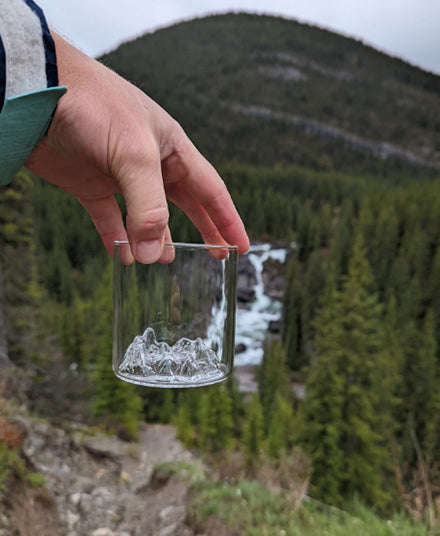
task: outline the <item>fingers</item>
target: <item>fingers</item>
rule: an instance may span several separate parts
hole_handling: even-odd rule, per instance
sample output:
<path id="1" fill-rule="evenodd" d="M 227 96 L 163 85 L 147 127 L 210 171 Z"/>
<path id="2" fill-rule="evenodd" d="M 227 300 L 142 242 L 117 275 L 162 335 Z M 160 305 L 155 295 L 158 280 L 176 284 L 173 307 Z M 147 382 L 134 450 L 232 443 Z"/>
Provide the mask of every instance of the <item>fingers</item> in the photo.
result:
<path id="1" fill-rule="evenodd" d="M 89 214 L 95 226 L 103 241 L 104 245 L 112 257 L 113 255 L 114 240 L 122 241 L 127 240 L 127 236 L 119 207 L 112 195 L 107 197 L 98 199 L 84 199 L 78 198 L 81 204 Z M 123 263 L 128 265 L 132 263 L 134 259 L 129 248 L 124 248 L 124 258 L 122 258 Z"/>
<path id="2" fill-rule="evenodd" d="M 184 186 L 181 182 L 177 182 L 166 185 L 166 189 L 167 197 L 176 205 L 183 210 L 197 228 L 201 234 L 205 243 L 210 244 L 227 244 L 217 228 L 214 224 L 204 208 L 193 198 L 186 191 Z"/>
<path id="3" fill-rule="evenodd" d="M 127 211 L 126 224 L 128 237 L 135 259 L 143 263 L 154 263 L 161 257 L 165 239 L 169 237 L 168 222 L 169 217 L 160 164 L 160 155 L 150 150 L 143 153 L 144 157 L 137 160 L 128 156 L 124 161 L 125 165 L 118 175 L 118 181 L 125 199 Z"/>
<path id="4" fill-rule="evenodd" d="M 184 134 L 184 138 L 178 149 L 162 162 L 162 172 L 166 185 L 167 195 L 187 213 L 201 233 L 206 242 L 217 243 L 225 243 L 238 246 L 238 252 L 243 253 L 249 249 L 249 240 L 242 221 L 236 209 L 224 183 L 214 168 L 197 150 Z"/>
<path id="5" fill-rule="evenodd" d="M 203 207 L 198 203 L 188 194 L 184 191 L 183 185 L 180 183 L 171 183 L 166 189 L 168 198 L 175 204 L 184 211 L 200 232 L 205 243 L 215 245 L 229 245 L 223 238 Z M 227 249 L 221 249 L 213 248 L 210 251 L 213 256 L 218 259 L 226 258 L 228 253 Z"/>
<path id="6" fill-rule="evenodd" d="M 169 229 L 167 226 L 165 234 L 165 243 L 160 257 L 158 260 L 159 263 L 164 264 L 169 264 L 174 260 L 175 256 L 175 247 L 171 244 L 172 242 L 171 234 Z"/>

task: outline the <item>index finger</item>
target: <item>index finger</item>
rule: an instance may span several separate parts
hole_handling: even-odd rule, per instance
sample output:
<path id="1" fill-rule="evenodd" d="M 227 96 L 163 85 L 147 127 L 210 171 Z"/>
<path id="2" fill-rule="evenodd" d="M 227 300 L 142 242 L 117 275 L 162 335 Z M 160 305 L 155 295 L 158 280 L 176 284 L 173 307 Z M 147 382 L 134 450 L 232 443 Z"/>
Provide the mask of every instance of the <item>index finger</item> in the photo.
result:
<path id="1" fill-rule="evenodd" d="M 245 253 L 249 248 L 249 240 L 243 223 L 238 213 L 230 195 L 223 181 L 215 169 L 199 152 L 186 137 L 185 143 L 176 150 L 162 162 L 162 172 L 164 181 L 169 183 L 180 181 L 190 197 L 202 206 L 218 230 L 220 234 L 228 244 L 238 246 L 239 253 Z"/>

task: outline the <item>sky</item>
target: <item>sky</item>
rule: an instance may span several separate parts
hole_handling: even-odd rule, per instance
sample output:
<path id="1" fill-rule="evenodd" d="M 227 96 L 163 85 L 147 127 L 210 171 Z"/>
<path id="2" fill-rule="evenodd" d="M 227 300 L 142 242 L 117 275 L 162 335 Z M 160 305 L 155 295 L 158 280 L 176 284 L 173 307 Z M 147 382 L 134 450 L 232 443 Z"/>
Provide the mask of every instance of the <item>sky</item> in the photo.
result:
<path id="1" fill-rule="evenodd" d="M 440 74 L 440 0 L 231 0 L 155 0 L 35 0 L 43 9 L 50 25 L 87 54 L 95 57 L 114 48 L 119 44 L 132 38 L 181 21 L 214 13 L 222 13 L 228 11 L 244 11 L 278 15 L 317 25 L 361 40 L 387 53 L 405 60 L 426 70 Z"/>

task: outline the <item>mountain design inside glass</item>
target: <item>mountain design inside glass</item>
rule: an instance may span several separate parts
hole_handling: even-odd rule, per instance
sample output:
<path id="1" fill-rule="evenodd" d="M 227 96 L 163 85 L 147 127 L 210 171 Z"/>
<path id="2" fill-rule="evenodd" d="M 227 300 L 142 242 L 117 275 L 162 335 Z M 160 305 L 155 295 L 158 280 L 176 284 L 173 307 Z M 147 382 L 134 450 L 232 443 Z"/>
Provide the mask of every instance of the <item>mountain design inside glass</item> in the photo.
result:
<path id="1" fill-rule="evenodd" d="M 182 338 L 173 345 L 157 341 L 156 335 L 153 329 L 149 326 L 142 336 L 136 336 L 127 349 L 119 369 L 120 374 L 130 377 L 131 381 L 136 382 L 136 377 L 142 378 L 143 384 L 147 376 L 151 381 L 175 384 L 183 386 L 187 382 L 189 387 L 202 376 L 206 385 L 214 382 L 225 375 L 225 367 L 215 352 L 205 344 L 201 338 L 193 340 Z"/>

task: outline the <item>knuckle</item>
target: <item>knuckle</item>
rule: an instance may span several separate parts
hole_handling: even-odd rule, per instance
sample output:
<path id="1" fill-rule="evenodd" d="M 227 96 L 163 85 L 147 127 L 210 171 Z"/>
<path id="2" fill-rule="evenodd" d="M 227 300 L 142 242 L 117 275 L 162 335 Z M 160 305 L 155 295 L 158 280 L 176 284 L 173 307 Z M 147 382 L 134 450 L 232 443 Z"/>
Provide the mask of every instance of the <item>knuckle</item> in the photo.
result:
<path id="1" fill-rule="evenodd" d="M 167 207 L 157 207 L 146 210 L 141 220 L 142 227 L 148 232 L 161 231 L 168 225 L 169 217 L 169 213 Z"/>

